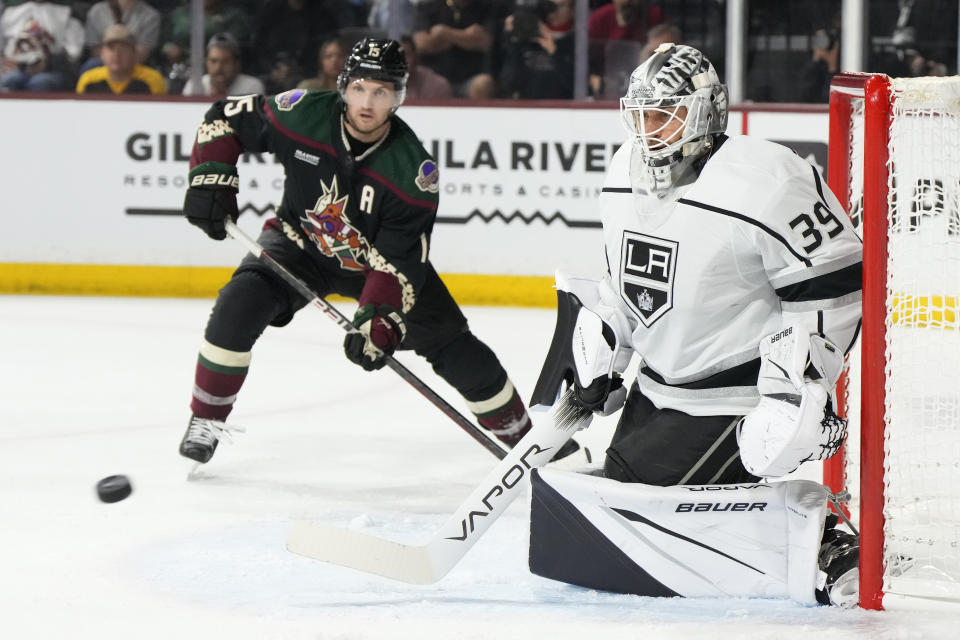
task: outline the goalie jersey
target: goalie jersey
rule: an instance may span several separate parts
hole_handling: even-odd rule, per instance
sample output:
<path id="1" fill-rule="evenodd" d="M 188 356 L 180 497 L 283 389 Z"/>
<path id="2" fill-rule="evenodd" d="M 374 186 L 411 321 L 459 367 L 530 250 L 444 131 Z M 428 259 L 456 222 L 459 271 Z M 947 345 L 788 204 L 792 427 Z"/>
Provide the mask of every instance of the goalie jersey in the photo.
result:
<path id="1" fill-rule="evenodd" d="M 600 284 L 601 299 L 619 306 L 631 321 L 633 350 L 642 356 L 637 380 L 643 393 L 659 408 L 671 408 L 693 415 L 743 415 L 760 400 L 755 386 L 759 369 L 758 344 L 762 338 L 795 321 L 848 351 L 858 335 L 860 322 L 862 244 L 845 212 L 816 169 L 785 147 L 759 138 L 722 136 L 695 181 L 677 185 L 660 198 L 631 186 L 630 167 L 634 146 L 630 141 L 614 155 L 599 201 L 609 275 Z"/>

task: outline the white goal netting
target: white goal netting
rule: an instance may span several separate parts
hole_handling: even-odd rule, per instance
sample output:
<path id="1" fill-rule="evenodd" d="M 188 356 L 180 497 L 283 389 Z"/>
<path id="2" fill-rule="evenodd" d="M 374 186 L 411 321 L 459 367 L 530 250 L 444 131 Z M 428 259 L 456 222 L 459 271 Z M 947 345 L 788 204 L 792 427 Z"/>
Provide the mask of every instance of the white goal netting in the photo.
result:
<path id="1" fill-rule="evenodd" d="M 869 400 L 882 393 L 885 410 L 883 572 L 884 607 L 888 608 L 901 597 L 960 601 L 960 321 L 960 77 L 892 79 L 888 171 L 885 390 L 860 390 L 858 353 L 851 354 L 848 407 L 852 429 L 848 442 L 846 479 L 854 499 L 849 506 L 856 515 L 859 495 L 882 487 L 859 487 L 859 402 L 864 392 Z M 852 122 L 851 193 L 853 216 L 857 222 L 862 206 L 863 114 L 861 101 L 854 101 L 854 118 Z"/>

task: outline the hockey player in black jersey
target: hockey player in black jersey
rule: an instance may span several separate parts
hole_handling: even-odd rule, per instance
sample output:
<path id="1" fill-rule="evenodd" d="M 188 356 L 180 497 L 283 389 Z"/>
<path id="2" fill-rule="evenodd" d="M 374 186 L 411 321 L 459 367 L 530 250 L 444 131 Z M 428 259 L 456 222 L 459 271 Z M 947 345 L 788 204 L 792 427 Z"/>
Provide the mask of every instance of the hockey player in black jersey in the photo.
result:
<path id="1" fill-rule="evenodd" d="M 817 483 L 797 479 L 776 484 L 757 481 L 786 475 L 806 461 L 824 459 L 837 451 L 846 426 L 832 411 L 831 393 L 860 327 L 861 241 L 817 169 L 782 145 L 745 136 L 726 137 L 727 91 L 709 61 L 694 47 L 665 44 L 633 72 L 620 111 L 629 138 L 612 159 L 599 200 L 608 272 L 600 282 L 558 274 L 558 320 L 554 340 L 533 396 L 535 404 L 552 405 L 564 381 L 573 387 L 580 406 L 605 415 L 621 412 L 603 467 L 603 478 L 552 471 L 534 474 L 530 568 L 541 575 L 596 588 L 652 595 L 763 595 L 846 602 L 856 573 L 852 534 L 828 536 L 828 547 L 842 541 L 843 554 L 824 549 L 831 566 L 818 566 L 829 492 Z M 637 380 L 625 385 L 621 376 L 637 355 Z"/>
<path id="2" fill-rule="evenodd" d="M 258 241 L 271 255 L 322 297 L 334 293 L 359 300 L 353 323 L 360 331 L 347 334 L 344 345 L 347 358 L 370 371 L 384 366 L 384 355 L 408 348 L 427 359 L 439 375 L 461 393 L 480 423 L 510 448 L 532 427 L 525 407 L 494 352 L 469 330 L 467 321 L 429 261 L 430 238 L 439 200 L 438 168 L 410 127 L 394 113 L 404 100 L 408 68 L 402 46 L 394 40 L 365 39 L 355 45 L 338 80 L 338 92 L 293 90 L 273 96 L 253 95 L 225 98 L 211 106 L 198 130 L 190 161 L 189 185 L 182 210 L 189 221 L 217 241 L 226 238 L 224 220 L 237 218 L 238 154 L 270 152 L 282 163 L 285 173 L 283 196 L 275 217 L 266 223 Z M 268 325 L 283 326 L 308 302 L 254 256 L 247 256 L 220 292 L 207 325 L 196 369 L 189 424 L 180 446 L 180 454 L 204 464 L 212 457 L 249 367 L 253 345 Z"/>

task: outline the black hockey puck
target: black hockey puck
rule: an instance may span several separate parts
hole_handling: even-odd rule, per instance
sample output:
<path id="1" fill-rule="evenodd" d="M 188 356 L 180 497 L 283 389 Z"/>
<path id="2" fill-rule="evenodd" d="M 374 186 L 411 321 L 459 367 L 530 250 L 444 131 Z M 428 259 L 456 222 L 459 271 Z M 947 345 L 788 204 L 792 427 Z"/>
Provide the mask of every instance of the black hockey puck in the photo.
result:
<path id="1" fill-rule="evenodd" d="M 103 478 L 99 481 L 96 486 L 97 495 L 102 502 L 107 503 L 115 503 L 125 499 L 132 493 L 132 486 L 128 477 L 124 475 L 114 475 Z"/>

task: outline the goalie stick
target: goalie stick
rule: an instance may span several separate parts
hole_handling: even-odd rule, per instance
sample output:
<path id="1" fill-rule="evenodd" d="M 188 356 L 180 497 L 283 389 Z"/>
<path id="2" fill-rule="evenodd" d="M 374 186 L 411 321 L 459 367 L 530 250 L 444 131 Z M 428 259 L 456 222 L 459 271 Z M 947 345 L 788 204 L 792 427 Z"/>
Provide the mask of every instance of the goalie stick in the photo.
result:
<path id="1" fill-rule="evenodd" d="M 426 544 L 420 545 L 403 544 L 357 531 L 339 528 L 320 523 L 296 522 L 287 539 L 287 549 L 299 555 L 413 584 L 430 584 L 438 581 L 450 571 L 519 494 L 530 470 L 548 463 L 554 452 L 570 439 L 576 431 L 587 426 L 593 415 L 571 403 L 573 391 L 569 390 L 560 400 L 550 419 L 538 422 L 491 471 Z"/>
<path id="2" fill-rule="evenodd" d="M 308 285 L 291 273 L 281 264 L 273 258 L 252 238 L 242 230 L 231 220 L 227 219 L 225 223 L 226 232 L 232 237 L 245 245 L 249 252 L 258 258 L 297 291 L 316 306 L 348 333 L 358 331 L 347 317 L 332 305 L 316 294 Z M 388 354 L 384 359 L 388 366 L 495 456 L 502 460 L 507 453 L 500 446 L 404 366 Z"/>

